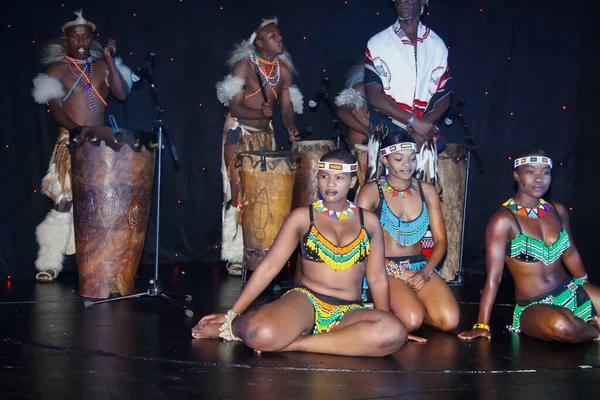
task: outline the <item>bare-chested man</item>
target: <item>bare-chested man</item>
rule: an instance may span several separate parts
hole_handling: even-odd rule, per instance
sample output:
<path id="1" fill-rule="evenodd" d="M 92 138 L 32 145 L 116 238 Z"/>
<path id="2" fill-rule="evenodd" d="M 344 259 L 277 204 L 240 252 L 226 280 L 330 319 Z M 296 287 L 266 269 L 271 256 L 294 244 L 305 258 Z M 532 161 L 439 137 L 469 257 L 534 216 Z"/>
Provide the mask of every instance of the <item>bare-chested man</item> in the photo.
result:
<path id="1" fill-rule="evenodd" d="M 351 152 L 356 158 L 359 164 L 357 176 L 359 188 L 363 186 L 366 178 L 367 158 L 367 140 L 371 137 L 370 126 L 367 103 L 365 98 L 364 85 L 364 62 L 351 68 L 347 75 L 346 83 L 345 87 L 336 98 L 335 102 L 338 107 L 338 116 L 343 123 L 348 127 L 348 136 Z"/>
<path id="2" fill-rule="evenodd" d="M 274 18 L 262 22 L 249 38 L 236 47 L 228 63 L 231 69 L 231 74 L 217 84 L 217 98 L 228 108 L 223 133 L 223 152 L 222 169 L 224 197 L 222 241 L 222 259 L 227 261 L 227 270 L 231 276 L 240 276 L 242 271 L 243 251 L 242 227 L 238 222 L 238 214 L 242 207 L 240 175 L 234 164 L 236 155 L 245 151 L 258 151 L 262 146 L 268 151 L 276 149 L 272 122 L 274 103 L 279 102 L 284 126 L 288 133 L 290 142 L 298 140 L 298 130 L 294 125 L 295 117 L 294 113 L 302 114 L 302 94 L 293 84 L 293 74 L 295 70 L 290 57 L 283 47 L 283 39 L 278 29 L 278 20 Z M 259 84 L 258 76 L 260 76 L 264 92 Z"/>
<path id="3" fill-rule="evenodd" d="M 78 134 L 83 132 L 103 135 L 109 128 L 103 127 L 106 102 L 109 92 L 119 100 L 125 100 L 131 88 L 131 70 L 112 56 L 116 50 L 116 42 L 110 38 L 104 49 L 92 39 L 96 25 L 86 20 L 80 11 L 75 13 L 78 17 L 62 26 L 63 36 L 61 40 L 46 47 L 41 61 L 46 67 L 47 73 L 39 74 L 34 80 L 33 98 L 38 104 L 48 104 L 53 117 L 60 126 L 60 130 L 50 162 L 48 171 L 42 182 L 42 193 L 54 200 L 54 207 L 35 231 L 39 247 L 38 257 L 35 264 L 40 272 L 35 276 L 38 282 L 53 282 L 63 267 L 64 254 L 75 254 L 72 210 L 71 163 L 67 142 L 71 132 Z"/>

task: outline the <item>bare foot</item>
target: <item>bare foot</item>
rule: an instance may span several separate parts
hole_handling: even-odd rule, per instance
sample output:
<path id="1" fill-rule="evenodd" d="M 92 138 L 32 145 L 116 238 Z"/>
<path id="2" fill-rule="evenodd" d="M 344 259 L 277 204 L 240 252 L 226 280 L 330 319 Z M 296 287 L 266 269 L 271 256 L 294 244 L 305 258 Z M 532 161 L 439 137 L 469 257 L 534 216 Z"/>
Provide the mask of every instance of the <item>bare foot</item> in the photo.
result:
<path id="1" fill-rule="evenodd" d="M 210 321 L 200 321 L 192 330 L 192 338 L 202 338 L 206 339 L 213 338 L 219 338 L 220 331 L 218 330 L 222 323 Z"/>

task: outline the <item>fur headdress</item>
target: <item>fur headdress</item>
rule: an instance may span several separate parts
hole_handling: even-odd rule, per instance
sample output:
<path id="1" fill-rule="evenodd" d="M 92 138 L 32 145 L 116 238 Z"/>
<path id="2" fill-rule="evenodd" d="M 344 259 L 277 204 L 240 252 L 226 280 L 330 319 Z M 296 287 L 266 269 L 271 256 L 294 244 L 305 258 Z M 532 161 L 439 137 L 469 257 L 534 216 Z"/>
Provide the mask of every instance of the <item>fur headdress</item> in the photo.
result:
<path id="1" fill-rule="evenodd" d="M 81 9 L 73 13 L 78 17 L 73 20 L 64 24 L 63 23 L 62 30 L 64 33 L 69 27 L 82 25 L 90 27 L 93 33 L 96 29 L 96 25 L 93 23 L 85 19 L 82 14 L 82 10 Z"/>
<path id="2" fill-rule="evenodd" d="M 264 19 L 257 29 L 253 32 L 249 38 L 236 45 L 229 60 L 227 61 L 227 65 L 231 68 L 240 61 L 247 58 L 256 51 L 255 43 L 258 33 L 265 27 L 270 24 L 278 25 L 278 19 L 274 17 L 270 19 Z M 284 63 L 294 74 L 298 74 L 293 64 L 290 54 L 286 50 L 283 53 L 277 56 L 280 62 Z"/>

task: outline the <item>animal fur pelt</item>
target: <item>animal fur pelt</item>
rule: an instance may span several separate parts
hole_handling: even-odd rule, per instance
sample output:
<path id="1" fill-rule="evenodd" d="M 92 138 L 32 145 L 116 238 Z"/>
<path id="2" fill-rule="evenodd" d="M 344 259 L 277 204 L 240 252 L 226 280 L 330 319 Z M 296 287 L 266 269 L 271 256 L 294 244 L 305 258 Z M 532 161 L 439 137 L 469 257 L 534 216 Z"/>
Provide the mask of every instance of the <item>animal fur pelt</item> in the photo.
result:
<path id="1" fill-rule="evenodd" d="M 221 260 L 242 263 L 244 254 L 243 253 L 244 248 L 243 239 L 242 226 L 237 223 L 238 217 L 238 209 L 233 206 L 228 207 L 224 204 L 222 215 L 222 232 L 221 255 Z"/>
<path id="2" fill-rule="evenodd" d="M 289 88 L 291 101 L 293 106 L 294 112 L 299 115 L 304 113 L 303 112 L 303 96 L 299 89 L 296 85 L 293 85 L 293 86 Z"/>
<path id="3" fill-rule="evenodd" d="M 125 81 L 128 87 L 129 91 L 130 92 L 133 85 L 132 72 L 132 71 L 128 66 L 123 63 L 122 58 L 116 56 L 115 61 L 116 65 L 118 69 Z"/>
<path id="4" fill-rule="evenodd" d="M 36 237 L 39 247 L 37 260 L 35 262 L 36 268 L 40 271 L 48 269 L 53 269 L 59 272 L 63 269 L 64 254 L 74 254 L 74 244 L 73 217 L 72 210 L 68 212 L 59 212 L 52 209 L 41 223 L 36 227 Z"/>
<path id="5" fill-rule="evenodd" d="M 335 99 L 335 103 L 338 107 L 346 105 L 352 105 L 355 109 L 359 109 L 363 107 L 364 103 L 364 98 L 359 92 L 352 88 L 343 89 Z"/>
<path id="6" fill-rule="evenodd" d="M 55 63 L 60 61 L 67 55 L 66 46 L 66 39 L 60 39 L 51 43 L 43 47 L 40 61 L 42 65 L 47 65 Z M 100 59 L 104 58 L 103 49 L 99 42 L 93 41 L 91 47 L 90 51 L 90 55 L 95 58 Z"/>
<path id="7" fill-rule="evenodd" d="M 33 80 L 33 86 L 32 95 L 36 103 L 41 104 L 47 104 L 49 100 L 57 98 L 62 99 L 65 95 L 64 89 L 60 81 L 56 78 L 44 73 L 39 73 Z"/>
<path id="8" fill-rule="evenodd" d="M 245 85 L 245 80 L 239 77 L 234 76 L 231 74 L 229 74 L 221 81 L 216 84 L 217 98 L 223 105 L 228 106 L 233 97 L 242 91 Z"/>

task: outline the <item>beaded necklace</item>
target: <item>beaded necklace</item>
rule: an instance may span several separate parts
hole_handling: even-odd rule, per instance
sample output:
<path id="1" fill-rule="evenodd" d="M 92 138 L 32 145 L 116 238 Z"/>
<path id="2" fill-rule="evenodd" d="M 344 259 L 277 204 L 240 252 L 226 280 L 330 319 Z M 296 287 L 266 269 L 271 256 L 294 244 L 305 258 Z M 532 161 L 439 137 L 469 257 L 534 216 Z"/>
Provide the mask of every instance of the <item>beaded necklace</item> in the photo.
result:
<path id="1" fill-rule="evenodd" d="M 88 57 L 86 60 L 78 60 L 68 56 L 65 56 L 67 63 L 72 74 L 78 78 L 65 97 L 63 98 L 63 102 L 67 100 L 81 80 L 84 79 L 84 86 L 88 99 L 88 103 L 92 111 L 96 111 L 96 105 L 92 95 L 92 89 L 106 107 L 107 103 L 98 92 L 91 81 L 92 76 L 93 56 Z M 89 67 L 89 77 L 85 74 Z M 84 70 L 78 65 L 85 65 Z"/>
<path id="2" fill-rule="evenodd" d="M 257 65 L 264 83 L 268 85 L 272 88 L 276 88 L 278 86 L 280 78 L 280 68 L 278 59 L 276 58 L 270 61 L 262 57 L 259 53 L 256 53 L 251 55 L 252 60 L 255 65 Z M 261 65 L 261 63 L 271 67 L 269 73 L 266 72 Z"/>
<path id="3" fill-rule="evenodd" d="M 523 207 L 519 205 L 511 198 L 502 205 L 520 215 L 521 215 L 536 219 L 541 217 L 548 213 L 550 209 L 550 204 L 543 199 L 540 198 L 538 205 L 532 208 Z"/>
<path id="4" fill-rule="evenodd" d="M 348 201 L 349 206 L 346 210 L 339 212 L 331 210 L 327 208 L 323 205 L 323 199 L 313 203 L 313 208 L 318 212 L 329 217 L 340 220 L 344 220 L 348 219 L 354 215 L 358 212 L 358 206 L 355 204 Z"/>
<path id="5" fill-rule="evenodd" d="M 412 180 L 411 183 L 406 189 L 402 190 L 398 190 L 392 187 L 387 180 L 387 176 L 383 176 L 379 179 L 383 190 L 387 192 L 392 192 L 392 197 L 400 197 L 405 198 L 411 195 L 418 190 L 418 183 Z"/>

